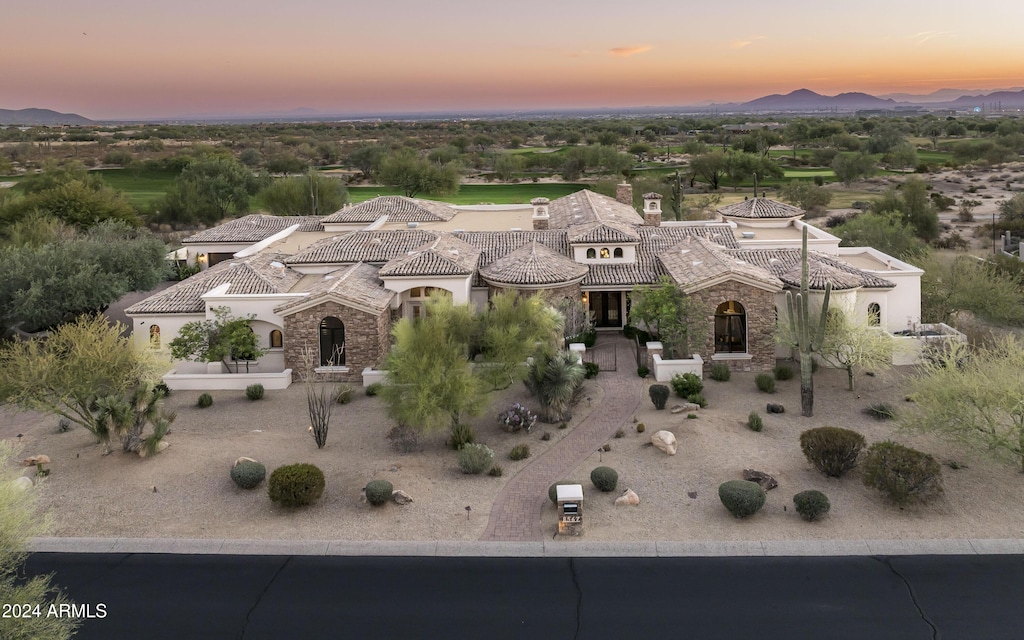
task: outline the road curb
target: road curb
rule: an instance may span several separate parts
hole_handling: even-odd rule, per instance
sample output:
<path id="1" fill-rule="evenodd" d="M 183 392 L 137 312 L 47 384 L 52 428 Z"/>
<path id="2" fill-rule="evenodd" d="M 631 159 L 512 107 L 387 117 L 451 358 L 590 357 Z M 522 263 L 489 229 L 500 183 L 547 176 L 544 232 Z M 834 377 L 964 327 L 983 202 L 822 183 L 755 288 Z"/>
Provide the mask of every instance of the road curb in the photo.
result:
<path id="1" fill-rule="evenodd" d="M 593 542 L 578 540 L 551 540 L 539 542 L 437 541 L 362 541 L 122 538 L 70 538 L 45 537 L 31 539 L 28 550 L 33 553 L 129 553 L 205 555 L 371 556 L 436 557 L 790 557 L 946 555 L 1024 555 L 1024 539 L 837 540 L 757 541 L 671 541 Z"/>

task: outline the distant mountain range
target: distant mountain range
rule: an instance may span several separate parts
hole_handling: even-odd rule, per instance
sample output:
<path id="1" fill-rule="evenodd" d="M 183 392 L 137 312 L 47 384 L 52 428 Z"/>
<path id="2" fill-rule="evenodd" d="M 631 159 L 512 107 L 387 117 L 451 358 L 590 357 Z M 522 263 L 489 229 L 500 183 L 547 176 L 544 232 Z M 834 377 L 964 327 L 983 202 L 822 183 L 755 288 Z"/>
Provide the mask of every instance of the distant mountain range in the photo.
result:
<path id="1" fill-rule="evenodd" d="M 897 110 L 917 108 L 968 110 L 979 108 L 987 111 L 994 108 L 1011 109 L 1024 109 L 1024 89 L 1013 88 L 972 95 L 967 90 L 943 89 L 924 95 L 897 93 L 880 96 L 859 92 L 851 92 L 828 96 L 803 88 L 784 95 L 773 94 L 742 103 L 705 101 L 690 106 L 522 110 L 513 112 L 497 110 L 479 111 L 472 110 L 414 114 L 397 112 L 376 114 L 362 113 L 357 114 L 327 113 L 309 108 L 300 108 L 245 115 L 199 115 L 171 118 L 133 120 L 133 122 L 231 122 L 242 123 L 266 121 L 333 121 L 347 119 L 394 119 L 412 118 L 433 119 L 470 116 L 477 117 L 582 117 L 598 115 L 660 115 L 682 112 L 782 113 L 845 112 L 860 110 Z M 77 114 L 61 113 L 46 109 L 31 108 L 18 110 L 0 109 L 0 125 L 47 126 L 101 124 Z"/>
<path id="2" fill-rule="evenodd" d="M 74 125 L 82 125 L 97 124 L 96 122 L 77 114 L 61 113 L 47 109 L 33 108 L 14 110 L 0 109 L 0 125 L 45 126 Z"/>

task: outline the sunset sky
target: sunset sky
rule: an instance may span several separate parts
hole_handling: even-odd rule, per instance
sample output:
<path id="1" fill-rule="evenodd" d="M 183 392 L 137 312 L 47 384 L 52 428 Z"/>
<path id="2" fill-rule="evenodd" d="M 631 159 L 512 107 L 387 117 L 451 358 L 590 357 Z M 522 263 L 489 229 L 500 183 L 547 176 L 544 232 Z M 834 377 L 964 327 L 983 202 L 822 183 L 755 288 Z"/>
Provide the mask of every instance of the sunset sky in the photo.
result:
<path id="1" fill-rule="evenodd" d="M 156 3 L 127 0 L 36 0 L 5 7 L 0 14 L 0 108 L 42 107 L 102 119 L 154 118 L 204 114 L 254 114 L 308 107 L 326 113 L 682 105 L 709 100 L 740 101 L 805 87 L 827 95 L 845 91 L 926 93 L 944 87 L 972 90 L 1024 86 L 1024 1 L 998 0 L 981 5 L 943 0 L 920 3 L 868 0 L 856 3 L 793 1 L 768 9 L 771 3 L 743 0 L 701 3 L 591 0 L 489 2 L 485 0 L 378 0 L 374 2 L 180 0 Z"/>

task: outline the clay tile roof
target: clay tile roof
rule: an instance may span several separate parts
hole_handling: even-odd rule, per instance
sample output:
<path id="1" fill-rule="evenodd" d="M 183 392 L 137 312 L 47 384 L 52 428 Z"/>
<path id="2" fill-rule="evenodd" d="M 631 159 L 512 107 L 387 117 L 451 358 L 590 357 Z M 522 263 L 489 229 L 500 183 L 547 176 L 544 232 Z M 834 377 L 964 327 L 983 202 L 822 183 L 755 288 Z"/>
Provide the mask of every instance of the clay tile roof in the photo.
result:
<path id="1" fill-rule="evenodd" d="M 378 276 L 378 268 L 362 263 L 357 263 L 324 274 L 321 279 L 309 289 L 307 296 L 292 300 L 275 308 L 274 312 L 285 316 L 297 309 L 317 304 L 322 300 L 329 299 L 344 305 L 350 305 L 371 309 L 379 313 L 387 309 L 396 294 L 384 287 Z"/>
<path id="2" fill-rule="evenodd" d="M 803 209 L 771 199 L 755 197 L 744 201 L 721 207 L 717 210 L 721 215 L 735 218 L 756 219 L 790 218 L 805 215 Z"/>
<path id="3" fill-rule="evenodd" d="M 651 192 L 643 194 L 642 198 L 646 200 L 649 199 L 661 199 L 664 197 L 660 194 L 655 192 Z"/>
<path id="4" fill-rule="evenodd" d="M 300 274 L 286 267 L 281 261 L 281 255 L 264 253 L 245 258 L 222 262 L 137 303 L 125 310 L 128 315 L 149 314 L 202 313 L 206 309 L 202 296 L 222 284 L 230 284 L 227 294 L 271 294 L 288 292 L 302 278 Z"/>
<path id="5" fill-rule="evenodd" d="M 551 249 L 535 240 L 480 269 L 480 276 L 487 281 L 496 284 L 523 285 L 556 285 L 582 279 L 589 271 L 587 266 L 576 262 L 570 258 Z"/>
<path id="6" fill-rule="evenodd" d="M 321 218 L 317 216 L 276 216 L 264 214 L 250 214 L 206 230 L 197 233 L 182 240 L 183 244 L 199 244 L 223 242 L 228 243 L 254 243 L 259 242 L 296 224 L 300 225 L 298 231 L 322 231 Z"/>
<path id="7" fill-rule="evenodd" d="M 699 237 L 693 237 L 672 247 L 666 251 L 658 254 L 658 258 L 668 273 L 686 291 L 698 290 L 710 281 L 726 278 L 737 278 L 755 281 L 769 288 L 780 290 L 784 287 L 782 282 L 767 270 L 744 260 L 736 255 L 709 241 Z"/>
<path id="8" fill-rule="evenodd" d="M 627 227 L 643 225 L 643 218 L 629 205 L 623 204 L 612 198 L 587 190 L 582 190 L 551 201 L 549 209 L 550 219 L 550 228 L 567 228 L 573 225 L 595 222 L 618 223 Z"/>
<path id="9" fill-rule="evenodd" d="M 321 240 L 284 260 L 286 264 L 347 264 L 359 262 L 382 264 L 407 253 L 439 237 L 439 232 L 424 230 L 379 230 L 377 231 L 357 231 Z"/>
<path id="10" fill-rule="evenodd" d="M 596 221 L 582 224 L 573 225 L 568 228 L 568 238 L 570 243 L 634 243 L 639 242 L 640 238 L 637 232 L 632 228 L 626 225 L 614 222 L 604 222 Z"/>
<path id="11" fill-rule="evenodd" d="M 420 246 L 404 255 L 392 259 L 380 269 L 379 276 L 384 277 L 407 276 L 445 276 L 470 275 L 475 272 L 480 254 L 480 249 L 465 242 L 452 234 L 442 234 L 432 241 Z"/>
<path id="12" fill-rule="evenodd" d="M 399 196 L 380 196 L 347 208 L 342 209 L 324 218 L 324 223 L 370 223 L 387 214 L 389 222 L 434 222 L 450 220 L 457 212 L 452 206 L 446 203 L 415 199 Z"/>
<path id="13" fill-rule="evenodd" d="M 834 290 L 850 289 L 858 287 L 873 288 L 893 288 L 896 284 L 875 274 L 861 270 L 834 257 L 812 251 L 808 253 L 809 271 L 809 288 L 823 291 L 826 282 L 831 282 Z M 743 249 L 731 252 L 735 255 L 740 256 L 747 261 L 767 269 L 789 286 L 799 287 L 801 278 L 801 251 L 797 249 Z"/>

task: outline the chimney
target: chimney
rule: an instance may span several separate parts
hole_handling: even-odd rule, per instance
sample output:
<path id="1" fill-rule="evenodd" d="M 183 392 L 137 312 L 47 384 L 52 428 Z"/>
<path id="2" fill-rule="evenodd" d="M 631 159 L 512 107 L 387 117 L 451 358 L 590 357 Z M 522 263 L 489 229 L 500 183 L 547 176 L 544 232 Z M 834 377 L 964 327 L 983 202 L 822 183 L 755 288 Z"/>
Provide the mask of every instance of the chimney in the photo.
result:
<path id="1" fill-rule="evenodd" d="M 532 221 L 534 230 L 545 230 L 549 229 L 549 219 L 550 221 L 549 206 L 550 202 L 548 198 L 539 197 L 531 200 L 531 204 L 533 207 Z"/>
<path id="2" fill-rule="evenodd" d="M 662 219 L 662 214 L 661 205 L 662 195 L 657 193 L 651 192 L 643 195 L 643 202 L 644 200 L 643 210 L 644 226 L 660 226 Z"/>
<path id="3" fill-rule="evenodd" d="M 632 185 L 624 182 L 625 183 L 618 184 L 616 188 L 616 200 L 621 203 L 631 207 L 633 206 L 633 200 Z"/>

